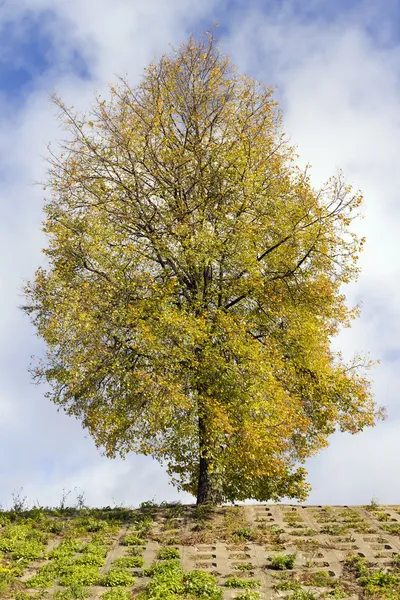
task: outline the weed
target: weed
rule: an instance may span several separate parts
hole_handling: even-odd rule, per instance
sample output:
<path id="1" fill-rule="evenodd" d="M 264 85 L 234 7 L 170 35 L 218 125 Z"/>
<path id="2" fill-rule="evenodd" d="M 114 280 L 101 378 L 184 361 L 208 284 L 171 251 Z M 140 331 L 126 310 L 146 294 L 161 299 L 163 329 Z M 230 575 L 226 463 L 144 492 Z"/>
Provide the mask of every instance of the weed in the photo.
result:
<path id="1" fill-rule="evenodd" d="M 118 588 L 118 587 L 107 591 L 101 596 L 102 600 L 131 600 L 132 598 L 132 594 L 130 590 L 126 588 L 122 587 Z"/>
<path id="2" fill-rule="evenodd" d="M 288 600 L 317 600 L 315 594 L 309 591 L 305 591 L 301 589 L 297 590 L 292 594 L 288 597 Z"/>
<path id="3" fill-rule="evenodd" d="M 22 496 L 23 487 L 22 489 L 21 487 L 18 491 L 14 491 L 12 494 L 12 506 L 11 510 L 15 513 L 21 513 L 28 510 L 27 502 L 27 496 Z"/>
<path id="4" fill-rule="evenodd" d="M 234 588 L 253 589 L 261 586 L 260 580 L 250 579 L 245 579 L 234 576 L 230 576 L 225 580 L 224 585 L 226 587 Z"/>
<path id="5" fill-rule="evenodd" d="M 128 554 L 132 556 L 142 556 L 144 551 L 143 547 L 131 546 L 129 547 L 128 548 Z"/>
<path id="6" fill-rule="evenodd" d="M 84 600 L 90 596 L 90 593 L 88 589 L 79 585 L 74 585 L 74 584 L 64 589 L 55 591 L 52 597 L 52 600 Z"/>
<path id="7" fill-rule="evenodd" d="M 87 565 L 72 564 L 66 567 L 63 574 L 60 578 L 60 583 L 64 586 L 79 585 L 84 586 L 89 585 L 93 585 L 97 583 L 99 579 L 99 571 L 98 567 Z"/>
<path id="8" fill-rule="evenodd" d="M 63 511 L 67 508 L 66 506 L 66 502 L 68 497 L 71 493 L 71 490 L 67 491 L 63 488 L 59 506 L 59 508 L 62 512 Z"/>
<path id="9" fill-rule="evenodd" d="M 366 505 L 366 509 L 370 511 L 374 511 L 378 509 L 379 505 L 379 501 L 378 498 L 373 497 L 370 501 L 370 503 L 367 507 Z"/>
<path id="10" fill-rule="evenodd" d="M 122 545 L 129 546 L 141 546 L 145 545 L 145 543 L 142 539 L 137 536 L 133 534 L 129 534 L 125 536 L 121 542 Z"/>
<path id="11" fill-rule="evenodd" d="M 47 598 L 47 594 L 44 590 L 40 590 L 33 594 L 32 594 L 22 591 L 17 591 L 13 597 L 14 600 L 43 600 Z"/>
<path id="12" fill-rule="evenodd" d="M 53 584 L 56 577 L 56 570 L 53 565 L 45 565 L 39 569 L 36 574 L 26 581 L 26 587 L 30 588 L 43 589 L 50 588 Z"/>
<path id="13" fill-rule="evenodd" d="M 234 539 L 236 539 L 239 541 L 249 541 L 253 540 L 255 536 L 254 532 L 251 527 L 240 526 L 233 530 L 232 534 Z"/>
<path id="14" fill-rule="evenodd" d="M 320 570 L 313 573 L 308 574 L 306 579 L 304 583 L 306 585 L 318 587 L 330 587 L 334 584 L 334 580 L 326 570 Z"/>
<path id="15" fill-rule="evenodd" d="M 180 553 L 178 549 L 170 547 L 164 547 L 159 549 L 157 553 L 157 558 L 160 560 L 180 559 Z"/>
<path id="16" fill-rule="evenodd" d="M 335 524 L 331 524 L 321 528 L 320 533 L 323 534 L 335 536 L 339 536 L 347 531 L 347 527 L 344 525 Z"/>
<path id="17" fill-rule="evenodd" d="M 101 578 L 101 584 L 108 587 L 125 586 L 133 586 L 136 580 L 133 576 L 128 570 L 121 568 L 112 568 L 106 575 Z"/>
<path id="18" fill-rule="evenodd" d="M 336 600 L 341 600 L 349 596 L 349 592 L 345 590 L 339 585 L 335 585 L 332 589 L 328 591 L 325 595 L 326 598 L 332 598 Z"/>
<path id="19" fill-rule="evenodd" d="M 382 522 L 384 521 L 388 521 L 390 518 L 390 516 L 385 512 L 378 512 L 376 515 L 377 520 Z"/>
<path id="20" fill-rule="evenodd" d="M 234 570 L 243 571 L 250 571 L 254 569 L 254 567 L 252 563 L 248 562 L 243 562 L 241 563 L 234 563 L 233 566 L 236 569 Z"/>
<path id="21" fill-rule="evenodd" d="M 289 534 L 295 536 L 312 536 L 316 535 L 317 532 L 314 530 L 310 528 L 301 528 L 303 529 L 298 529 L 293 531 L 289 531 Z"/>
<path id="22" fill-rule="evenodd" d="M 213 600 L 222 600 L 223 591 L 218 587 L 216 578 L 212 574 L 198 570 L 188 572 L 184 576 L 183 582 L 184 584 L 184 592 L 185 596 L 193 596 L 197 598 Z"/>
<path id="23" fill-rule="evenodd" d="M 301 584 L 296 580 L 292 578 L 285 576 L 286 577 L 280 578 L 278 582 L 274 584 L 274 589 L 276 590 L 280 590 L 284 591 L 293 590 L 293 591 L 300 590 L 302 589 Z"/>
<path id="24" fill-rule="evenodd" d="M 235 600 L 260 600 L 261 597 L 259 593 L 254 591 L 246 590 L 245 592 L 238 594 L 240 595 L 235 596 Z"/>
<path id="25" fill-rule="evenodd" d="M 386 531 L 391 534 L 398 535 L 400 535 L 400 523 L 398 522 L 396 523 L 385 523 L 380 527 Z"/>
<path id="26" fill-rule="evenodd" d="M 270 564 L 270 568 L 278 570 L 288 570 L 293 569 L 295 562 L 296 554 L 280 554 L 270 557 L 269 558 Z"/>
<path id="27" fill-rule="evenodd" d="M 141 568 L 144 564 L 144 559 L 140 556 L 124 556 L 117 559 L 113 562 L 112 567 L 123 568 Z"/>

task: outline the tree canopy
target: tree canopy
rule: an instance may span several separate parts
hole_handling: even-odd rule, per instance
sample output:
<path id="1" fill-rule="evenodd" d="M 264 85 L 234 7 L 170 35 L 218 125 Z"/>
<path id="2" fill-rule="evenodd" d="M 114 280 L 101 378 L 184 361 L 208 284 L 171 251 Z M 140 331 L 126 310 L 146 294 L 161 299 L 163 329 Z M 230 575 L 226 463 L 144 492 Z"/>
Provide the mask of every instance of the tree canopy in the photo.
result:
<path id="1" fill-rule="evenodd" d="M 26 284 L 27 310 L 47 348 L 46 357 L 35 366 L 35 377 L 50 384 L 49 398 L 71 415 L 77 416 L 109 458 L 131 452 L 150 455 L 165 465 L 176 486 L 198 496 L 198 502 L 252 499 L 306 498 L 308 491 L 304 461 L 324 447 L 336 428 L 354 433 L 374 424 L 384 414 L 376 406 L 363 368 L 370 365 L 358 357 L 350 364 L 331 350 L 331 339 L 357 315 L 359 308 L 349 308 L 340 287 L 358 276 L 357 259 L 363 243 L 350 229 L 362 199 L 338 174 L 317 191 L 312 187 L 308 172 L 296 166 L 297 155 L 283 135 L 280 111 L 271 89 L 237 71 L 220 51 L 212 34 L 190 40 L 147 68 L 140 84 L 132 87 L 124 78 L 111 88 L 108 100 L 99 97 L 89 114 L 81 114 L 54 98 L 69 136 L 57 153 L 50 154 L 44 229 L 48 237 L 47 266 L 38 269 L 32 282 Z"/>

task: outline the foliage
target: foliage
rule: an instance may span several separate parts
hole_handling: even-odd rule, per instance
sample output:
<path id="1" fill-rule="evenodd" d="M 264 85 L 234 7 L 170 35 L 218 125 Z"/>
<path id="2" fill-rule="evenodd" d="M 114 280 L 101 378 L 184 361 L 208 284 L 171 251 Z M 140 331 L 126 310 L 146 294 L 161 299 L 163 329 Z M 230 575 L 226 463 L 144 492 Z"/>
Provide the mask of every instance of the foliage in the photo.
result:
<path id="1" fill-rule="evenodd" d="M 84 600 L 90 596 L 89 590 L 79 585 L 73 584 L 66 588 L 67 589 L 59 590 L 55 591 L 52 597 L 52 600 Z"/>
<path id="2" fill-rule="evenodd" d="M 196 598 L 200 598 L 203 600 L 209 599 L 210 600 L 222 600 L 223 593 L 221 589 L 218 587 L 216 577 L 213 575 L 204 571 L 197 570 L 186 573 L 183 580 L 184 586 L 184 592 L 185 596 L 192 596 Z"/>
<path id="3" fill-rule="evenodd" d="M 136 580 L 134 576 L 127 570 L 122 568 L 115 568 L 113 567 L 108 573 L 101 578 L 101 584 L 105 586 L 111 587 L 120 586 L 133 586 Z"/>
<path id="4" fill-rule="evenodd" d="M 299 589 L 295 591 L 288 597 L 288 600 L 317 600 L 317 598 L 314 593 L 300 589 Z"/>
<path id="5" fill-rule="evenodd" d="M 170 600 L 175 599 L 178 595 L 183 594 L 184 590 L 183 579 L 183 570 L 178 560 L 172 560 L 159 563 L 154 563 L 150 568 L 145 570 L 145 574 L 152 578 L 150 582 L 145 589 L 145 597 L 150 600 Z"/>
<path id="6" fill-rule="evenodd" d="M 163 547 L 158 550 L 157 554 L 157 558 L 160 560 L 167 560 L 180 558 L 180 553 L 178 549 L 169 547 Z"/>
<path id="7" fill-rule="evenodd" d="M 282 570 L 286 570 L 293 569 L 295 562 L 296 554 L 280 554 L 269 557 L 270 565 L 272 569 Z"/>
<path id="8" fill-rule="evenodd" d="M 330 587 L 334 585 L 334 580 L 328 572 L 324 570 L 319 570 L 308 574 L 305 583 L 307 585 L 319 587 Z"/>
<path id="9" fill-rule="evenodd" d="M 131 534 L 132 535 L 126 535 L 121 542 L 122 545 L 131 546 L 142 546 L 145 544 L 144 540 L 135 535 Z"/>
<path id="10" fill-rule="evenodd" d="M 240 578 L 235 576 L 231 576 L 226 579 L 224 583 L 224 587 L 236 588 L 251 589 L 255 588 L 260 587 L 261 584 L 259 580 L 252 579 L 248 579 Z"/>
<path id="11" fill-rule="evenodd" d="M 60 578 L 60 584 L 64 586 L 79 585 L 81 586 L 94 585 L 98 582 L 99 578 L 99 571 L 98 567 L 86 565 L 73 564 L 66 568 L 64 574 Z"/>
<path id="12" fill-rule="evenodd" d="M 45 252 L 48 266 L 39 268 L 32 282 L 26 284 L 27 310 L 47 347 L 47 357 L 35 368 L 35 377 L 50 384 L 49 398 L 71 415 L 78 417 L 110 458 L 132 452 L 150 455 L 164 464 L 179 487 L 195 495 L 202 470 L 202 499 L 278 499 L 283 496 L 304 499 L 308 492 L 303 463 L 327 444 L 327 437 L 338 428 L 355 434 L 384 414 L 376 408 L 363 368 L 372 364 L 358 358 L 349 364 L 330 349 L 331 338 L 350 324 L 359 309 L 348 308 L 340 287 L 356 278 L 358 256 L 364 241 L 349 229 L 363 198 L 336 176 L 320 190 L 313 189 L 308 172 L 295 167 L 297 155 L 284 139 L 280 115 L 272 90 L 243 75 L 238 75 L 211 35 L 197 41 L 191 40 L 147 69 L 142 83 L 134 89 L 125 81 L 111 88 L 109 100 L 99 98 L 90 115 L 79 115 L 57 98 L 53 99 L 70 134 L 58 154 L 51 154 L 44 227 L 49 242 Z"/>
<path id="13" fill-rule="evenodd" d="M 131 600 L 132 598 L 132 594 L 130 590 L 122 587 L 118 588 L 114 588 L 108 591 L 101 596 L 102 600 Z"/>
<path id="14" fill-rule="evenodd" d="M 347 558 L 345 562 L 347 568 L 355 574 L 357 583 L 363 588 L 367 594 L 372 597 L 385 598 L 392 600 L 398 597 L 398 591 L 400 588 L 400 574 L 397 569 L 391 570 L 374 569 L 370 568 L 365 558 L 354 555 Z"/>
<path id="15" fill-rule="evenodd" d="M 235 570 L 244 571 L 250 571 L 255 568 L 254 567 L 252 563 L 248 562 L 245 562 L 241 563 L 234 563 L 234 566 Z"/>
<path id="16" fill-rule="evenodd" d="M 250 541 L 254 540 L 254 532 L 251 527 L 237 527 L 233 532 L 233 536 L 236 538 L 240 541 Z"/>
<path id="17" fill-rule="evenodd" d="M 238 594 L 240 595 L 235 596 L 235 600 L 260 600 L 261 598 L 260 594 L 257 592 L 246 590 L 245 592 Z"/>
<path id="18" fill-rule="evenodd" d="M 119 558 L 114 561 L 112 566 L 114 567 L 131 568 L 139 568 L 143 566 L 144 564 L 144 559 L 140 556 L 124 556 Z"/>

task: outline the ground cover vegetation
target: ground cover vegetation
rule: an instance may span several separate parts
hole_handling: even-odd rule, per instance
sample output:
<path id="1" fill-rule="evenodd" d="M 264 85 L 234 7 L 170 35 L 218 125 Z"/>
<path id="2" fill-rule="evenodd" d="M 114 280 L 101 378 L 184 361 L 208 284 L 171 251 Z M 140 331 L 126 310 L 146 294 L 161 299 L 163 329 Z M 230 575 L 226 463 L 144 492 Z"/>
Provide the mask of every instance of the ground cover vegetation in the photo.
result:
<path id="1" fill-rule="evenodd" d="M 308 169 L 298 169 L 296 151 L 289 145 L 282 128 L 282 117 L 271 89 L 235 70 L 210 33 L 197 40 L 191 39 L 149 66 L 137 87 L 123 80 L 111 86 L 109 98 L 99 97 L 88 114 L 79 114 L 57 97 L 53 99 L 68 134 L 58 151 L 50 152 L 44 227 L 49 243 L 44 251 L 47 263 L 26 286 L 26 312 L 30 314 L 39 336 L 46 342 L 47 354 L 33 369 L 36 379 L 50 384 L 49 398 L 80 421 L 109 458 L 134 452 L 152 456 L 166 467 L 174 484 L 196 496 L 199 503 L 254 499 L 263 501 L 285 497 L 305 499 L 309 490 L 303 462 L 324 447 L 335 429 L 356 433 L 384 415 L 374 404 L 365 370 L 372 364 L 359 356 L 347 364 L 330 346 L 331 339 L 359 313 L 357 307 L 348 307 L 341 287 L 356 278 L 358 256 L 364 242 L 350 230 L 363 198 L 338 175 L 320 189 L 313 189 Z M 41 541 L 30 540 L 31 553 L 38 553 Z"/>
<path id="2" fill-rule="evenodd" d="M 272 513 L 267 507 L 259 509 L 258 515 L 250 520 L 244 506 L 218 507 L 172 505 L 147 502 L 135 510 L 120 508 L 91 509 L 87 508 L 37 508 L 29 510 L 17 504 L 11 511 L 0 511 L 0 599 L 5 600 L 76 600 L 99 597 L 109 600 L 221 600 L 232 591 L 235 599 L 252 600 L 265 598 L 266 577 L 269 597 L 299 600 L 347 599 L 355 596 L 361 599 L 382 599 L 395 600 L 400 598 L 400 553 L 392 549 L 399 532 L 389 533 L 385 528 L 400 512 L 398 508 L 373 507 L 357 508 L 323 507 L 300 510 L 295 507 L 279 507 L 282 525 L 271 523 Z M 376 552 L 373 559 L 367 559 L 352 543 L 360 522 L 368 534 L 361 533 Z M 314 535 L 301 539 L 293 533 L 292 525 L 312 522 Z M 340 575 L 332 570 L 324 557 L 331 549 L 341 553 Z M 229 568 L 222 573 L 218 569 L 216 548 L 222 546 L 229 559 Z M 326 534 L 328 523 L 341 528 Z M 262 565 L 256 557 L 261 550 L 263 557 Z"/>

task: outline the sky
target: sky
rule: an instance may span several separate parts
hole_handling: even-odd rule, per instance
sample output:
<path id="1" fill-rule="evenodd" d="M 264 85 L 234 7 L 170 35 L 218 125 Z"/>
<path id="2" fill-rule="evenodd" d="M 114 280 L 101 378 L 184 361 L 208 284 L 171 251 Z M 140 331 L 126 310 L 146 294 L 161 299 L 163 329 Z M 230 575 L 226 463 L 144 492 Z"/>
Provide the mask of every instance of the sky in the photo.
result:
<path id="1" fill-rule="evenodd" d="M 223 50 L 242 71 L 274 87 L 284 115 L 284 128 L 299 153 L 299 164 L 311 163 L 313 184 L 317 187 L 341 167 L 348 181 L 365 194 L 364 218 L 356 227 L 368 239 L 360 263 L 362 270 L 359 280 L 345 289 L 350 303 L 362 302 L 361 317 L 335 341 L 335 348 L 350 358 L 358 350 L 382 362 L 373 371 L 375 402 L 387 406 L 388 420 L 355 436 L 338 433 L 331 437 L 329 447 L 306 463 L 312 488 L 307 504 L 366 504 L 373 498 L 382 503 L 400 504 L 400 480 L 397 476 L 400 457 L 400 246 L 397 236 L 400 229 L 400 0 L 366 1 L 330 1 L 204 0 L 197 2 L 182 0 L 2 0 L 0 10 L 0 506 L 9 507 L 16 496 L 26 497 L 28 504 L 58 505 L 64 492 L 72 505 L 81 492 L 89 506 L 136 506 L 145 500 L 193 502 L 190 495 L 176 492 L 162 468 L 150 458 L 131 455 L 125 460 L 110 460 L 102 456 L 79 422 L 59 411 L 44 397 L 45 387 L 34 385 L 28 371 L 32 355 L 39 355 L 44 349 L 26 315 L 18 308 L 23 302 L 22 285 L 44 261 L 40 250 L 47 243 L 41 230 L 43 189 L 35 183 L 45 178 L 47 143 L 56 144 L 63 136 L 48 97 L 53 92 L 79 110 L 89 109 L 97 92 L 107 95 L 107 85 L 126 74 L 132 84 L 138 82 L 145 66 L 169 47 L 209 28 L 218 21 L 217 35 Z"/>

